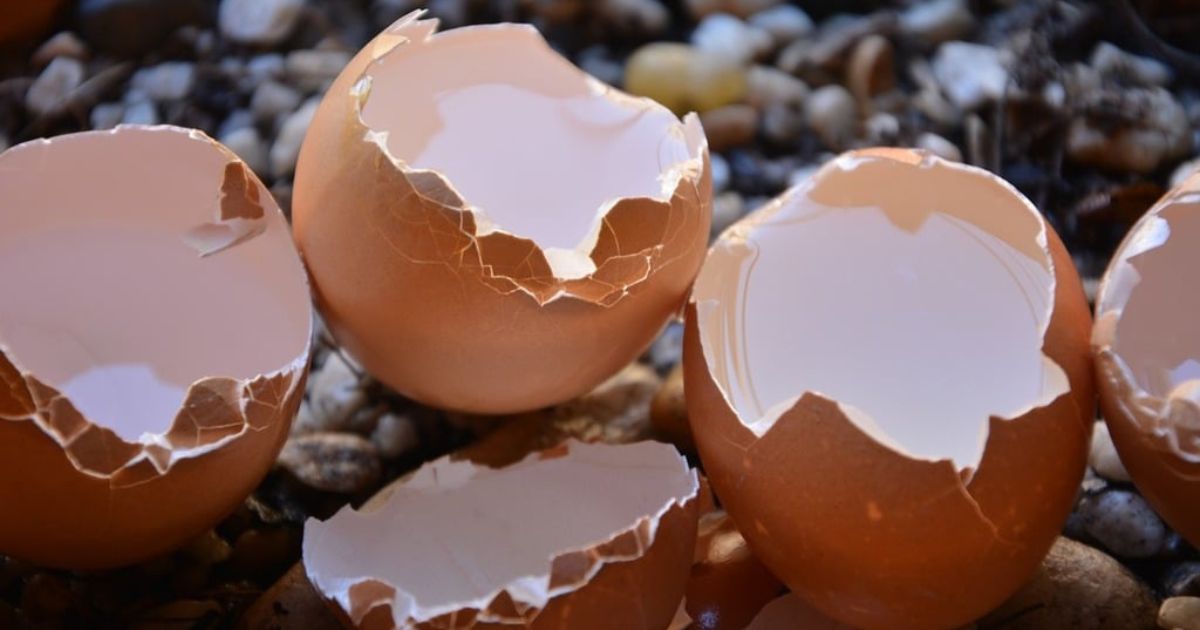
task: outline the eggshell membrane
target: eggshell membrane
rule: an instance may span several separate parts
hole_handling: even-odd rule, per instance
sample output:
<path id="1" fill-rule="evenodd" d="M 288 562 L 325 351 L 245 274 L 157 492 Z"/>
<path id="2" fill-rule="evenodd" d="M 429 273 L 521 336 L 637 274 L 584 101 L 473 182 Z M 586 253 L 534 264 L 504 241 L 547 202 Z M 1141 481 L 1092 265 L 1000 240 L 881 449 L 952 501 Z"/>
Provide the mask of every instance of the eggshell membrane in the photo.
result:
<path id="1" fill-rule="evenodd" d="M 696 475 L 670 446 L 648 442 L 622 446 L 592 445 L 570 441 L 500 470 L 479 467 L 467 461 L 437 460 L 379 493 L 358 512 L 343 511 L 324 523 L 309 522 L 304 545 L 304 562 L 310 581 L 335 603 L 345 621 L 362 628 L 496 628 L 518 626 L 532 628 L 665 628 L 677 614 L 694 548 L 698 483 Z M 403 520 L 441 518 L 425 496 L 484 491 L 466 489 L 475 483 L 485 484 L 493 498 L 475 497 L 471 504 L 492 503 L 485 518 L 495 520 L 511 539 L 456 539 L 478 525 L 451 518 L 437 531 L 425 528 L 420 537 L 435 539 L 412 544 Z M 539 558 L 537 550 L 555 543 L 511 540 L 540 531 L 554 539 L 586 536 L 605 527 L 606 518 L 621 522 L 613 532 Z M 585 525 L 560 498 L 570 487 L 589 497 L 591 515 L 601 522 Z M 521 571 L 497 583 L 506 556 L 511 563 L 519 554 L 505 550 L 511 547 L 527 556 L 519 563 L 544 566 L 543 573 Z M 457 587 L 489 591 L 433 603 L 428 598 L 447 599 L 448 585 L 456 579 L 471 582 Z M 370 563 L 398 576 L 409 570 L 407 585 L 371 572 Z M 610 492 L 594 487 L 615 475 L 626 478 Z M 420 545 L 426 561 L 413 566 L 413 544 Z M 444 550 L 444 564 L 431 558 L 430 547 Z M 499 497 L 505 488 L 522 496 Z M 405 560 L 392 563 L 385 558 L 399 555 Z M 347 560 L 347 555 L 361 553 L 358 560 Z"/>
<path id="2" fill-rule="evenodd" d="M 1098 291 L 1096 321 L 1092 341 L 1101 407 L 1118 453 L 1135 484 L 1157 512 L 1193 545 L 1200 545 L 1200 362 L 1200 341 L 1192 316 L 1200 306 L 1200 298 L 1191 286 L 1200 234 L 1200 175 L 1192 175 L 1162 198 L 1133 227 L 1115 254 Z"/>
<path id="3" fill-rule="evenodd" d="M 1041 350 L 1068 378 L 1069 391 L 1012 419 L 990 416 L 979 466 L 958 468 L 948 459 L 917 459 L 881 442 L 877 431 L 868 432 L 847 415 L 840 404 L 817 393 L 797 391 L 799 397 L 760 438 L 739 417 L 705 361 L 695 301 L 687 306 L 684 352 L 688 412 L 702 461 L 718 496 L 761 561 L 816 608 L 835 620 L 862 628 L 950 628 L 972 620 L 1004 600 L 1033 574 L 1068 514 L 1084 470 L 1094 402 L 1086 335 L 1090 321 L 1083 289 L 1064 246 L 1028 201 L 999 179 L 978 169 L 944 162 L 925 153 L 898 149 L 873 149 L 848 154 L 858 164 L 891 163 L 854 184 L 865 195 L 911 194 L 912 190 L 937 190 L 943 199 L 955 199 L 959 216 L 983 216 L 993 221 L 1036 218 L 1046 242 L 1038 246 L 1053 266 L 1053 294 Z M 766 220 L 781 199 L 734 226 L 721 239 L 753 229 L 754 222 Z M 815 176 L 818 180 L 840 166 L 833 162 Z M 799 252 L 794 265 L 821 263 L 803 260 Z"/>
<path id="4" fill-rule="evenodd" d="M 711 214 L 711 182 L 707 146 L 697 118 L 690 115 L 667 135 L 686 144 L 689 160 L 661 166 L 661 195 L 615 198 L 605 205 L 576 249 L 596 270 L 578 277 L 557 277 L 544 250 L 530 238 L 507 232 L 454 188 L 455 173 L 416 169 L 389 152 L 393 135 L 414 132 L 405 128 L 370 129 L 363 119 L 374 89 L 402 78 L 382 76 L 391 55 L 417 54 L 448 36 L 450 42 L 474 41 L 461 60 L 430 60 L 448 65 L 441 74 L 451 77 L 463 67 L 496 64 L 495 72 L 514 72 L 504 64 L 511 59 L 542 63 L 561 75 L 567 62 L 552 52 L 533 28 L 517 24 L 469 27 L 434 36 L 436 22 L 411 14 L 395 23 L 361 50 L 331 86 L 310 127 L 298 163 L 294 197 L 294 235 L 312 275 L 319 306 L 334 336 L 376 377 L 405 394 L 430 405 L 478 413 L 510 413 L 562 402 L 586 391 L 620 369 L 650 343 L 669 316 L 678 311 L 703 256 Z M 667 112 L 654 102 L 624 95 L 571 68 L 575 90 L 594 91 L 625 107 L 645 108 L 646 115 Z M 480 145 L 471 151 L 493 152 L 500 161 L 517 147 Z M 536 173 L 524 173 L 529 188 L 563 184 L 539 179 Z M 495 125 L 507 125 L 508 112 L 496 111 Z M 605 168 L 604 160 L 596 159 L 596 173 Z M 413 128 L 429 134 L 425 121 Z"/>
<path id="5" fill-rule="evenodd" d="M 742 630 L 753 620 L 762 607 L 779 595 L 784 586 L 755 557 L 725 510 L 715 510 L 703 515 L 699 522 L 695 557 L 685 596 L 685 608 L 699 630 Z"/>
<path id="6" fill-rule="evenodd" d="M 15 482 L 0 484 L 0 501 L 13 517 L 0 520 L 0 552 L 49 566 L 88 570 L 130 563 L 164 553 L 204 531 L 235 508 L 269 470 L 283 442 L 302 395 L 310 348 L 311 310 L 306 279 L 283 216 L 265 188 L 234 154 L 200 132 L 172 127 L 121 126 L 114 131 L 81 133 L 25 143 L 0 155 L 0 188 L 5 189 L 0 234 L 0 292 L 6 296 L 0 311 L 0 474 Z M 163 393 L 122 380 L 113 367 L 129 363 L 146 364 L 175 387 L 173 410 L 157 416 L 139 407 Z M 99 375 L 90 388 L 77 387 L 79 373 Z M 73 178 L 71 187 L 56 183 L 66 172 Z M 88 416 L 87 409 L 99 410 L 104 417 Z"/>

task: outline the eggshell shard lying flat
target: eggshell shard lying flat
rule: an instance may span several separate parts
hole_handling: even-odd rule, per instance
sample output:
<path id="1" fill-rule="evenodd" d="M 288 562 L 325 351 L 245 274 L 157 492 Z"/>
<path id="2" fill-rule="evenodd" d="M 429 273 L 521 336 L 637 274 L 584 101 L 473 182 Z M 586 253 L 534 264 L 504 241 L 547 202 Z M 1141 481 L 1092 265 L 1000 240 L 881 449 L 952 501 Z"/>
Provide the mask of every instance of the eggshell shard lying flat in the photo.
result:
<path id="1" fill-rule="evenodd" d="M 307 523 L 303 551 L 306 573 L 316 588 L 336 603 L 354 624 L 364 627 L 468 628 L 486 624 L 512 624 L 533 628 L 665 628 L 677 613 L 692 556 L 696 529 L 697 475 L 670 446 L 651 442 L 620 446 L 594 445 L 571 441 L 499 470 L 443 457 L 376 496 L 358 512 L 346 508 L 327 521 Z"/>
<path id="2" fill-rule="evenodd" d="M 862 628 L 949 628 L 969 621 L 1001 602 L 1033 573 L 1068 514 L 1085 466 L 1093 404 L 1087 338 L 1090 321 L 1081 284 L 1061 243 L 1028 201 L 1003 181 L 983 171 L 910 150 L 872 149 L 842 155 L 799 186 L 729 229 L 714 245 L 697 280 L 687 315 L 684 355 L 688 413 L 702 460 L 718 495 L 761 561 L 788 585 L 829 616 Z"/>
<path id="3" fill-rule="evenodd" d="M 1092 342 L 1102 410 L 1120 458 L 1135 484 L 1160 515 L 1194 545 L 1200 545 L 1200 335 L 1193 316 L 1200 307 L 1200 296 L 1193 287 L 1200 233 L 1200 175 L 1193 175 L 1167 194 L 1137 222 L 1115 254 L 1098 293 Z"/>
<path id="4" fill-rule="evenodd" d="M 0 155 L 0 348 L 0 473 L 21 482 L 0 484 L 0 503 L 11 517 L 0 519 L 0 551 L 41 564 L 81 569 L 125 564 L 165 552 L 200 533 L 235 508 L 270 469 L 300 400 L 310 348 L 311 312 L 306 278 L 283 215 L 263 185 L 234 154 L 200 132 L 171 127 L 122 126 L 113 131 L 81 133 L 24 143 Z"/>
<path id="5" fill-rule="evenodd" d="M 703 515 L 699 521 L 695 556 L 685 596 L 685 608 L 699 630 L 743 630 L 763 606 L 778 596 L 783 589 L 782 584 L 755 557 L 727 513 L 721 509 Z"/>
<path id="6" fill-rule="evenodd" d="M 553 52 L 533 27 L 508 24 L 466 27 L 434 35 L 436 22 L 412 14 L 396 22 L 359 52 L 330 88 L 311 125 L 298 164 L 294 202 L 295 237 L 311 271 L 320 307 L 334 335 L 374 375 L 405 394 L 429 404 L 471 412 L 504 413 L 550 405 L 583 393 L 634 359 L 680 305 L 703 258 L 712 209 L 708 148 L 696 116 L 680 120 L 660 105 L 604 86 Z"/>

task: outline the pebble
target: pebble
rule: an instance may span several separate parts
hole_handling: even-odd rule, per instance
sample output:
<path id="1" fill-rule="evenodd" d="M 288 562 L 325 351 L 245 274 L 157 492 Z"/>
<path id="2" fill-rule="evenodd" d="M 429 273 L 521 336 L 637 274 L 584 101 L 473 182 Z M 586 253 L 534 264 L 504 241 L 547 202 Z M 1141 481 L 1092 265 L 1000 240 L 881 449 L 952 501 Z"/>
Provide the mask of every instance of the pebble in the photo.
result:
<path id="1" fill-rule="evenodd" d="M 809 125 L 827 147 L 836 150 L 843 149 L 854 136 L 857 124 L 857 109 L 853 96 L 844 88 L 839 85 L 827 85 L 812 92 L 806 103 L 805 117 Z"/>
<path id="2" fill-rule="evenodd" d="M 1170 83 L 1173 77 L 1170 68 L 1158 60 L 1129 53 L 1108 42 L 1100 42 L 1093 50 L 1090 60 L 1090 65 L 1103 76 L 1112 78 L 1127 83 L 1149 87 L 1164 86 Z"/>
<path id="3" fill-rule="evenodd" d="M 1127 490 L 1111 489 L 1097 495 L 1085 497 L 1077 508 L 1084 530 L 1115 555 L 1127 558 L 1145 558 L 1160 553 L 1166 540 L 1167 530 L 1160 519 L 1140 495 Z"/>
<path id="4" fill-rule="evenodd" d="M 69 94 L 82 83 L 85 75 L 84 65 L 79 60 L 67 57 L 58 57 L 49 63 L 29 88 L 25 97 L 25 106 L 33 114 L 47 116 L 57 112 Z"/>
<path id="5" fill-rule="evenodd" d="M 764 112 L 762 118 L 762 128 L 763 136 L 774 144 L 780 146 L 790 146 L 795 144 L 801 136 L 805 127 L 805 111 L 801 104 L 782 103 L 769 106 Z"/>
<path id="6" fill-rule="evenodd" d="M 711 149 L 715 151 L 723 151 L 730 148 L 750 143 L 754 138 L 758 123 L 759 115 L 758 110 L 749 105 L 741 104 L 733 104 L 706 111 L 699 116 Z"/>
<path id="7" fill-rule="evenodd" d="M 1108 427 L 1104 422 L 1097 422 L 1094 426 L 1092 436 L 1089 463 L 1093 470 L 1103 478 L 1113 481 L 1130 482 L 1131 478 L 1122 463 L 1113 443 Z"/>
<path id="8" fill-rule="evenodd" d="M 371 489 L 378 483 L 382 471 L 378 450 L 372 442 L 357 435 L 346 433 L 319 432 L 291 437 L 285 444 L 278 459 L 278 465 L 287 470 L 305 485 L 319 490 L 344 494 L 355 494 Z"/>
<path id="9" fill-rule="evenodd" d="M 185 25 L 198 25 L 210 21 L 209 0 L 81 0 L 76 10 L 77 20 L 83 37 L 93 47 L 122 57 L 134 57 L 156 49 L 174 32 Z"/>
<path id="10" fill-rule="evenodd" d="M 243 109 L 236 109 L 229 114 L 221 123 L 218 129 L 218 136 L 222 136 L 230 134 L 239 129 L 246 127 L 253 127 L 255 124 L 254 116 L 249 110 Z"/>
<path id="11" fill-rule="evenodd" d="M 305 135 L 320 102 L 319 98 L 315 97 L 305 102 L 300 109 L 288 116 L 284 121 L 270 150 L 269 158 L 271 174 L 276 177 L 286 177 L 293 172 Z"/>
<path id="12" fill-rule="evenodd" d="M 649 432 L 649 410 L 651 400 L 661 385 L 661 379 L 655 370 L 641 363 L 633 363 L 586 394 L 555 409 L 558 416 L 581 425 L 595 425 L 603 427 L 603 431 L 624 435 L 636 432 Z"/>
<path id="13" fill-rule="evenodd" d="M 695 454 L 695 446 L 689 422 L 684 394 L 684 382 L 682 365 L 676 365 L 664 381 L 662 386 L 651 401 L 650 421 L 655 433 L 656 437 L 675 445 L 681 452 Z"/>
<path id="14" fill-rule="evenodd" d="M 10 140 L 6 133 L 0 131 L 0 152 L 7 150 L 11 145 Z"/>
<path id="15" fill-rule="evenodd" d="M 978 628 L 1019 628 L 1023 630 L 1062 630 L 1072 628 L 1086 628 L 1090 630 L 1151 630 L 1157 605 L 1148 588 L 1118 562 L 1101 551 L 1060 536 L 1054 544 L 1031 581 L 1003 604 L 979 621 Z"/>
<path id="16" fill-rule="evenodd" d="M 36 67 L 42 67 L 48 64 L 54 59 L 60 57 L 66 57 L 85 61 L 89 54 L 88 46 L 71 31 L 62 31 L 49 38 L 37 48 L 30 58 L 30 63 Z"/>
<path id="17" fill-rule="evenodd" d="M 962 162 L 963 158 L 961 151 L 955 144 L 943 137 L 929 132 L 923 132 L 917 138 L 915 144 L 917 148 L 929 151 L 935 155 L 949 161 L 958 162 Z"/>
<path id="18" fill-rule="evenodd" d="M 784 0 L 685 0 L 685 6 L 692 17 L 698 20 L 712 14 L 720 12 L 727 13 L 741 17 L 748 17 L 784 3 Z"/>
<path id="19" fill-rule="evenodd" d="M 219 141 L 235 153 L 256 173 L 265 173 L 269 163 L 267 146 L 256 129 L 248 126 L 238 128 L 229 133 L 219 137 Z"/>
<path id="20" fill-rule="evenodd" d="M 1200 561 L 1189 561 L 1177 564 L 1168 571 L 1162 581 L 1164 592 L 1169 596 L 1200 596 Z"/>
<path id="21" fill-rule="evenodd" d="M 91 111 L 90 116 L 91 128 L 97 130 L 103 130 L 112 129 L 123 121 L 125 113 L 125 104 L 118 102 L 98 103 Z"/>
<path id="22" fill-rule="evenodd" d="M 267 80 L 258 84 L 254 91 L 250 101 L 250 110 L 258 121 L 274 126 L 282 115 L 291 113 L 298 108 L 302 100 L 301 94 L 289 86 L 273 80 Z"/>
<path id="23" fill-rule="evenodd" d="M 1200 630 L 1200 597 L 1172 597 L 1163 601 L 1158 613 L 1157 620 L 1159 627 L 1165 630 Z"/>
<path id="24" fill-rule="evenodd" d="M 465 0 L 429 0 L 427 7 L 432 17 L 436 17 L 447 27 L 451 27 L 463 25 L 467 23 L 469 16 L 469 6 Z"/>
<path id="25" fill-rule="evenodd" d="M 1004 94 L 1009 75 L 1000 51 L 990 46 L 957 41 L 942 43 L 932 61 L 932 72 L 942 90 L 953 104 L 964 110 L 972 110 L 989 101 L 997 100 Z"/>
<path id="26" fill-rule="evenodd" d="M 891 91 L 896 85 L 894 66 L 894 51 L 891 43 L 887 38 L 880 35 L 869 35 L 858 42 L 853 49 L 846 70 L 846 84 L 858 101 L 865 106 L 877 95 Z"/>
<path id="27" fill-rule="evenodd" d="M 419 435 L 416 424 L 410 415 L 392 412 L 385 412 L 378 419 L 369 439 L 376 447 L 383 458 L 395 458 L 415 450 L 419 443 Z"/>
<path id="28" fill-rule="evenodd" d="M 690 41 L 696 49 L 707 52 L 740 64 L 748 63 L 768 52 L 773 46 L 774 41 L 770 33 L 746 23 L 734 16 L 723 13 L 716 13 L 703 18 L 691 35 Z"/>
<path id="29" fill-rule="evenodd" d="M 600 0 L 598 8 L 599 13 L 614 30 L 621 34 L 656 35 L 665 31 L 670 24 L 670 13 L 666 6 L 658 0 Z"/>
<path id="30" fill-rule="evenodd" d="M 738 192 L 728 191 L 714 196 L 711 223 L 711 236 L 717 236 L 743 216 L 745 209 L 744 200 Z"/>
<path id="31" fill-rule="evenodd" d="M 350 60 L 350 54 L 342 50 L 300 49 L 289 52 L 285 59 L 285 70 L 295 86 L 303 90 L 314 90 L 323 89 L 329 83 L 333 81 Z"/>
<path id="32" fill-rule="evenodd" d="M 142 100 L 126 105 L 121 124 L 157 125 L 160 121 L 158 111 L 153 102 L 146 100 Z"/>
<path id="33" fill-rule="evenodd" d="M 196 73 L 194 64 L 186 62 L 166 62 L 138 70 L 131 79 L 131 85 L 134 89 L 139 90 L 147 97 L 157 102 L 182 99 L 189 95 L 196 81 Z"/>
<path id="34" fill-rule="evenodd" d="M 678 321 L 672 321 L 666 325 L 647 351 L 645 356 L 647 361 L 660 373 L 665 373 L 681 361 L 683 344 L 684 330 L 682 323 Z"/>
<path id="35" fill-rule="evenodd" d="M 786 44 L 811 34 L 814 30 L 814 23 L 808 14 L 801 8 L 790 4 L 783 4 L 760 11 L 750 16 L 747 20 L 747 24 L 769 34 L 777 46 Z"/>
<path id="36" fill-rule="evenodd" d="M 758 65 L 749 69 L 746 75 L 747 85 L 746 102 L 762 109 L 778 104 L 801 105 L 810 93 L 809 86 L 803 81 L 774 67 Z"/>
<path id="37" fill-rule="evenodd" d="M 898 142 L 900 133 L 900 123 L 895 115 L 884 112 L 879 112 L 869 116 L 864 124 L 867 141 L 877 145 L 893 145 Z"/>
<path id="38" fill-rule="evenodd" d="M 263 53 L 250 58 L 245 64 L 245 71 L 248 77 L 257 81 L 280 78 L 284 76 L 286 69 L 285 59 L 283 55 L 278 53 Z"/>
<path id="39" fill-rule="evenodd" d="M 313 370 L 310 376 L 307 393 L 307 402 L 310 415 L 305 418 L 305 422 L 297 422 L 293 432 L 297 433 L 346 430 L 354 414 L 367 404 L 367 395 L 362 386 L 358 371 L 344 360 L 339 352 L 330 352 L 320 367 Z"/>
<path id="40" fill-rule="evenodd" d="M 1084 115 L 1073 120 L 1067 136 L 1067 154 L 1074 162 L 1117 171 L 1152 172 L 1165 163 L 1181 158 L 1191 152 L 1193 141 L 1190 125 L 1185 111 L 1169 92 L 1161 88 L 1133 88 L 1120 91 L 1118 105 L 1133 122 L 1115 129 L 1109 129 L 1102 120 L 1094 124 Z"/>
<path id="41" fill-rule="evenodd" d="M 968 34 L 974 26 L 974 18 L 966 0 L 934 0 L 923 2 L 914 2 L 900 14 L 899 21 L 900 32 L 919 41 L 933 45 L 960 38 Z"/>
<path id="42" fill-rule="evenodd" d="M 746 74 L 740 65 L 722 57 L 700 51 L 688 45 L 669 42 L 657 42 L 644 45 L 631 55 L 625 67 L 625 90 L 631 93 L 652 98 L 681 115 L 691 111 L 703 112 L 743 100 L 747 87 Z"/>
<path id="43" fill-rule="evenodd" d="M 222 0 L 218 11 L 218 23 L 222 34 L 227 38 L 238 43 L 268 46 L 282 42 L 292 33 L 305 7 L 305 0 Z"/>
<path id="44" fill-rule="evenodd" d="M 729 188 L 731 176 L 730 169 L 728 162 L 719 153 L 710 153 L 710 165 L 713 188 L 714 192 L 719 193 Z"/>

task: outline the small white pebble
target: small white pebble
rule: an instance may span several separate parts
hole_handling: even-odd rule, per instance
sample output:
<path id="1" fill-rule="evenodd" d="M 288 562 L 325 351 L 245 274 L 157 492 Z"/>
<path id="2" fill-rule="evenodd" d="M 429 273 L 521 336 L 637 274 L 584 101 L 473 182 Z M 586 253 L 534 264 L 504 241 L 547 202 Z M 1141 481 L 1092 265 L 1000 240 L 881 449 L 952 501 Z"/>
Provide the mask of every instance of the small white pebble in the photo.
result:
<path id="1" fill-rule="evenodd" d="M 67 57 L 59 57 L 51 61 L 30 87 L 26 95 L 25 104 L 27 109 L 36 115 L 45 115 L 53 113 L 70 93 L 82 83 L 85 75 L 85 68 L 79 60 Z"/>
<path id="2" fill-rule="evenodd" d="M 962 154 L 959 148 L 954 144 L 945 138 L 935 134 L 926 132 L 920 134 L 916 140 L 916 147 L 922 149 L 927 150 L 941 158 L 955 162 L 962 162 Z"/>
<path id="3" fill-rule="evenodd" d="M 731 180 L 731 171 L 728 163 L 719 153 L 712 153 L 710 156 L 710 164 L 713 187 L 714 192 L 719 193 L 725 190 L 729 187 Z"/>
<path id="4" fill-rule="evenodd" d="M 292 80 L 294 85 L 303 90 L 321 89 L 328 83 L 333 81 L 350 60 L 350 54 L 340 50 L 301 50 L 290 51 L 285 59 L 285 67 L 286 73 Z"/>
<path id="5" fill-rule="evenodd" d="M 782 45 L 801 38 L 813 32 L 814 24 L 812 20 L 804 10 L 794 5 L 786 4 L 765 9 L 751 16 L 746 21 L 751 26 L 756 27 L 770 34 L 775 41 L 776 45 Z"/>
<path id="6" fill-rule="evenodd" d="M 932 62 L 933 74 L 942 90 L 952 103 L 965 110 L 970 110 L 997 99 L 1004 94 L 1009 76 L 1001 52 L 994 47 L 957 41 L 941 44 Z"/>
<path id="7" fill-rule="evenodd" d="M 1158 60 L 1129 53 L 1108 42 L 1101 42 L 1094 48 L 1089 64 L 1102 75 L 1126 79 L 1143 86 L 1166 86 L 1172 79 L 1172 72 L 1170 68 Z"/>
<path id="8" fill-rule="evenodd" d="M 196 74 L 194 64 L 186 62 L 166 62 L 138 70 L 131 79 L 131 86 L 142 93 L 147 97 L 155 101 L 179 100 L 189 95 L 195 83 Z"/>
<path id="9" fill-rule="evenodd" d="M 279 82 L 268 80 L 260 83 L 255 90 L 250 100 L 250 110 L 258 121 L 274 123 L 281 115 L 295 111 L 300 105 L 302 97 L 296 90 Z"/>
<path id="10" fill-rule="evenodd" d="M 288 116 L 281 126 L 278 134 L 269 155 L 271 173 L 276 177 L 285 177 L 294 171 L 296 163 L 305 135 L 320 102 L 319 98 L 314 97 L 305 102 L 297 111 Z"/>
<path id="11" fill-rule="evenodd" d="M 822 87 L 812 93 L 806 103 L 806 118 L 809 125 L 829 148 L 837 150 L 842 148 L 853 138 L 857 124 L 857 106 L 853 96 L 844 88 L 836 84 Z"/>
<path id="12" fill-rule="evenodd" d="M 902 33 L 929 44 L 935 44 L 959 38 L 966 35 L 974 25 L 974 18 L 965 0 L 934 0 L 930 1 L 913 2 L 900 16 L 900 29 Z"/>
<path id="13" fill-rule="evenodd" d="M 305 0 L 222 0 L 218 14 L 218 21 L 221 33 L 231 40 L 240 43 L 260 45 L 272 45 L 281 42 L 291 34 L 304 8 Z"/>
<path id="14" fill-rule="evenodd" d="M 42 67 L 59 57 L 67 57 L 81 60 L 86 59 L 89 53 L 87 45 L 73 33 L 69 31 L 62 31 L 47 39 L 33 54 L 30 59 L 31 63 L 36 67 Z"/>
<path id="15" fill-rule="evenodd" d="M 691 42 L 698 49 L 737 63 L 747 63 L 769 51 L 774 43 L 770 33 L 749 25 L 734 16 L 722 13 L 717 13 L 705 17 L 691 34 Z"/>
<path id="16" fill-rule="evenodd" d="M 413 450 L 419 445 L 419 435 L 415 424 L 411 416 L 387 412 L 380 416 L 370 438 L 384 458 L 395 458 Z"/>
<path id="17" fill-rule="evenodd" d="M 104 130 L 113 128 L 123 121 L 125 113 L 125 104 L 118 102 L 96 104 L 90 114 L 91 128 L 98 130 Z"/>
<path id="18" fill-rule="evenodd" d="M 148 100 L 129 104 L 126 108 L 122 120 L 122 124 L 159 125 L 159 116 L 154 103 Z"/>
<path id="19" fill-rule="evenodd" d="M 220 137 L 219 141 L 240 157 L 250 169 L 258 173 L 264 173 L 268 167 L 268 151 L 265 143 L 256 129 L 248 126 L 236 129 Z"/>

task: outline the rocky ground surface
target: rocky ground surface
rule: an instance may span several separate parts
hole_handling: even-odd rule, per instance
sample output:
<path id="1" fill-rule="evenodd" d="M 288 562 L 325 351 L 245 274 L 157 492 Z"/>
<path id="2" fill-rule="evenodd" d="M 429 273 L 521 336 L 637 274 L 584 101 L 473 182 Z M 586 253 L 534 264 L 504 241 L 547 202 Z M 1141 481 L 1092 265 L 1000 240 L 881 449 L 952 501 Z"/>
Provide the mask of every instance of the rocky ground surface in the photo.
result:
<path id="1" fill-rule="evenodd" d="M 715 187 L 714 234 L 842 149 L 877 144 L 916 146 L 998 172 L 1029 196 L 1061 233 L 1091 291 L 1125 229 L 1175 180 L 1191 169 L 1200 126 L 1200 19 L 1175 11 L 1184 2 L 943 0 L 920 3 L 811 0 L 798 6 L 774 0 L 430 0 L 427 7 L 448 26 L 503 20 L 532 21 L 565 54 L 596 77 L 682 109 L 699 108 L 712 145 Z M 236 151 L 264 179 L 286 211 L 290 204 L 292 172 L 305 130 L 324 88 L 367 38 L 419 4 L 409 0 L 84 0 L 64 6 L 55 21 L 22 45 L 0 53 L 0 149 L 37 137 L 127 123 L 168 123 L 201 128 Z M 511 420 L 462 417 L 413 404 L 371 380 L 322 338 L 304 406 L 274 471 L 234 515 L 172 556 L 117 571 L 88 574 L 46 570 L 0 556 L 0 627 L 231 628 L 258 596 L 297 561 L 304 519 L 327 516 L 347 502 L 360 502 L 388 481 Z M 1096 432 L 1091 468 L 1061 540 L 1030 587 L 979 624 L 979 628 L 1200 628 L 1200 555 L 1164 525 L 1131 485 L 1103 430 Z M 536 415 L 561 433 L 608 441 L 657 436 L 686 444 L 681 431 L 680 328 L 672 324 L 638 362 L 581 400 Z"/>

